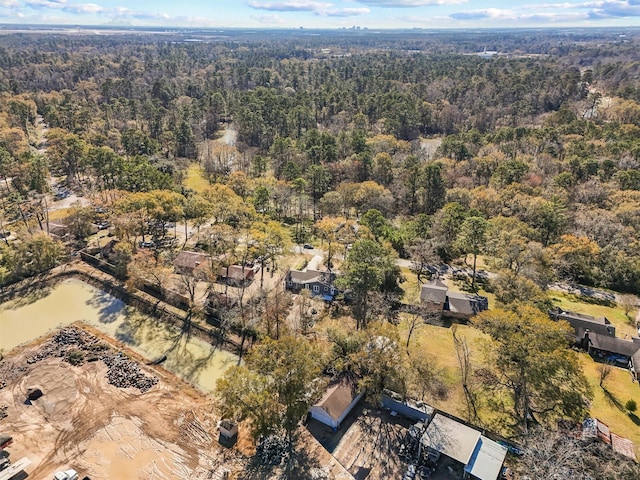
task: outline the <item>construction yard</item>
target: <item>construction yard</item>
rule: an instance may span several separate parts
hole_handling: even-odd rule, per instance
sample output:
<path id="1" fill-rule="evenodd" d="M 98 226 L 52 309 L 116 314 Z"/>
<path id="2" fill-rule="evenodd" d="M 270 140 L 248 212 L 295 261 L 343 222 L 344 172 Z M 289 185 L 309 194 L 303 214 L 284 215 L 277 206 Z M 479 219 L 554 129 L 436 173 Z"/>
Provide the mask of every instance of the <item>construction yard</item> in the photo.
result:
<path id="1" fill-rule="evenodd" d="M 223 463 L 232 478 L 244 469 L 245 457 L 236 450 L 226 450 L 218 444 L 217 418 L 210 400 L 158 366 L 145 365 L 142 359 L 109 343 L 108 338 L 94 331 L 90 333 L 84 328 L 70 327 L 12 354 L 0 363 L 0 404 L 6 417 L 0 421 L 0 432 L 13 436 L 13 443 L 8 450 L 13 461 L 27 456 L 33 464 L 26 470 L 30 479 L 50 479 L 56 471 L 71 468 L 79 472 L 81 478 L 148 479 L 218 478 Z M 43 396 L 28 401 L 28 393 L 35 388 L 41 389 Z"/>

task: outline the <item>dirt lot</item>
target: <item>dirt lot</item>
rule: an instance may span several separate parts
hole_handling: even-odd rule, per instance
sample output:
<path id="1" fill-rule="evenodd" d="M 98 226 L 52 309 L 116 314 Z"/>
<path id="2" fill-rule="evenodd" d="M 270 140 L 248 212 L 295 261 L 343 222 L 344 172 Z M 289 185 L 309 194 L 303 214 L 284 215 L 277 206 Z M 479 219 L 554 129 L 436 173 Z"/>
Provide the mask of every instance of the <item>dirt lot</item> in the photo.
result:
<path id="1" fill-rule="evenodd" d="M 107 365 L 100 360 L 75 367 L 55 356 L 30 364 L 26 360 L 42 347 L 36 344 L 4 360 L 0 373 L 8 385 L 0 390 L 0 405 L 7 405 L 7 417 L 0 421 L 0 432 L 13 436 L 15 442 L 8 449 L 14 462 L 26 455 L 33 463 L 27 470 L 30 479 L 50 479 L 56 470 L 74 468 L 83 476 L 100 479 L 165 479 L 216 478 L 210 476 L 223 463 L 233 474 L 244 469 L 245 460 L 234 450 L 224 450 L 217 442 L 217 418 L 211 405 L 211 401 L 158 367 L 141 366 L 146 375 L 159 378 L 159 382 L 143 393 L 137 388 L 118 388 L 106 382 Z M 25 402 L 29 386 L 39 386 L 45 394 L 32 402 Z M 126 354 L 135 357 L 130 351 Z"/>

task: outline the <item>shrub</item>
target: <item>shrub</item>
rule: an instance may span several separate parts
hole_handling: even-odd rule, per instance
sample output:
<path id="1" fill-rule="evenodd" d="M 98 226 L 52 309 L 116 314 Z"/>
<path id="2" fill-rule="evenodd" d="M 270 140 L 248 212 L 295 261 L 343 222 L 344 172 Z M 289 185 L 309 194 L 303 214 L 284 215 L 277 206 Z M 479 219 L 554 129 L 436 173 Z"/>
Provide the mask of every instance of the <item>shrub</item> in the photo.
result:
<path id="1" fill-rule="evenodd" d="M 631 399 L 629 399 L 625 404 L 625 409 L 629 412 L 635 412 L 637 409 L 637 404 L 635 400 Z"/>
<path id="2" fill-rule="evenodd" d="M 82 351 L 78 350 L 72 350 L 67 353 L 67 355 L 66 359 L 69 364 L 76 366 L 82 364 L 84 360 L 84 354 Z"/>

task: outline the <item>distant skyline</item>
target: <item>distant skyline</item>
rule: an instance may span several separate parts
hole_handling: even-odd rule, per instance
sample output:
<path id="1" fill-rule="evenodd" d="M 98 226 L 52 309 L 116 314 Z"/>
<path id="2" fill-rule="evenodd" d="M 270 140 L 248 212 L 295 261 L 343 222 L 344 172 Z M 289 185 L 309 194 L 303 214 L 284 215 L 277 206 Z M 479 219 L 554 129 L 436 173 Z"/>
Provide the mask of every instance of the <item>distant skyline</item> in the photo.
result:
<path id="1" fill-rule="evenodd" d="M 595 0 L 555 2 L 512 0 L 254 0 L 97 0 L 90 2 L 67 0 L 0 0 L 0 23 L 68 24 L 73 25 L 169 26 L 186 27 L 237 28 L 347 28 L 355 26 L 372 29 L 432 28 L 567 27 L 610 27 L 640 26 L 640 0 Z"/>

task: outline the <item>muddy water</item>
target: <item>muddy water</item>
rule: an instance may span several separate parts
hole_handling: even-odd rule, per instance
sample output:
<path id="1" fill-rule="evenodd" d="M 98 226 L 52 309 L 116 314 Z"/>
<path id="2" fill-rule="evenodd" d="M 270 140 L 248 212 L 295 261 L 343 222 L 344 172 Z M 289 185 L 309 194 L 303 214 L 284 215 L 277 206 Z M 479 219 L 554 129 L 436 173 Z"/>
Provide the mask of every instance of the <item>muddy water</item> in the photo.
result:
<path id="1" fill-rule="evenodd" d="M 33 296 L 0 305 L 0 350 L 6 352 L 19 345 L 39 337 L 55 328 L 81 320 L 93 326 L 109 336 L 126 344 L 149 360 L 167 355 L 163 367 L 206 392 L 214 391 L 216 381 L 227 367 L 237 362 L 237 356 L 225 351 L 213 348 L 206 342 L 194 337 L 188 337 L 175 328 L 141 313 L 112 296 L 81 281 L 70 279 L 62 282 L 49 290 L 39 292 Z"/>

